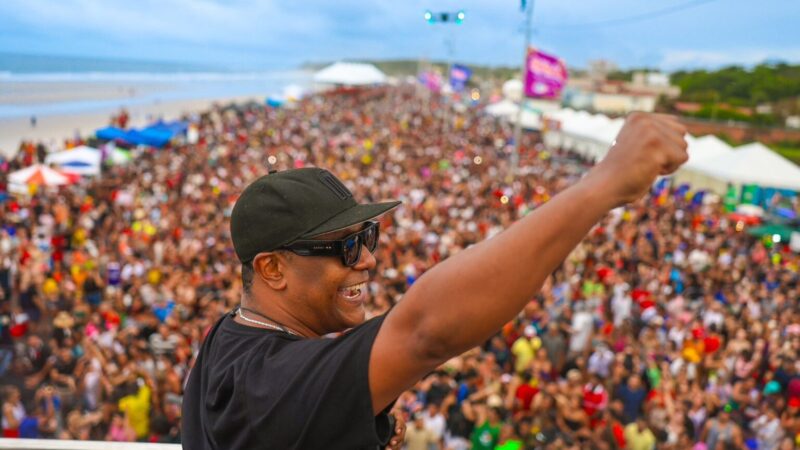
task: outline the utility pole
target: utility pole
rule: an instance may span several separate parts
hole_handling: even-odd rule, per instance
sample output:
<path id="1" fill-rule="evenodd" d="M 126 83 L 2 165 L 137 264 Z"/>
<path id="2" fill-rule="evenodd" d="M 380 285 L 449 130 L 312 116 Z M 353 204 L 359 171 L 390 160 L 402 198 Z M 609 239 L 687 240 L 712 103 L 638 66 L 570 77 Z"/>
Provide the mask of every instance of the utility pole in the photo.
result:
<path id="1" fill-rule="evenodd" d="M 451 27 L 449 35 L 446 38 L 446 44 L 448 53 L 446 75 L 446 84 L 451 87 L 451 91 L 449 95 L 453 96 L 452 89 L 451 80 L 454 55 L 454 33 Z M 451 121 L 452 107 L 449 100 L 445 106 L 443 124 L 443 137 L 450 129 Z"/>
<path id="2" fill-rule="evenodd" d="M 457 25 L 461 25 L 465 18 L 465 12 L 461 10 L 454 12 L 433 12 L 426 10 L 424 16 L 425 20 L 430 24 L 440 23 L 447 24 L 453 23 Z M 445 44 L 447 48 L 447 55 L 448 53 L 446 68 L 445 81 L 449 86 L 454 56 L 454 32 L 452 29 L 449 35 L 445 35 Z M 449 129 L 448 123 L 450 120 L 450 110 L 451 106 L 448 104 L 443 112 L 442 119 L 442 132 L 443 136 Z"/>
<path id="3" fill-rule="evenodd" d="M 519 161 L 519 154 L 521 145 L 522 133 L 522 123 L 521 123 L 525 97 L 525 83 L 527 59 L 531 38 L 531 28 L 534 0 L 530 0 L 528 5 L 526 0 L 522 0 L 522 4 L 526 14 L 525 37 L 522 63 L 520 73 L 520 77 L 523 88 L 517 114 L 514 135 L 514 144 L 512 148 L 510 170 L 510 178 L 515 177 L 518 171 Z"/>

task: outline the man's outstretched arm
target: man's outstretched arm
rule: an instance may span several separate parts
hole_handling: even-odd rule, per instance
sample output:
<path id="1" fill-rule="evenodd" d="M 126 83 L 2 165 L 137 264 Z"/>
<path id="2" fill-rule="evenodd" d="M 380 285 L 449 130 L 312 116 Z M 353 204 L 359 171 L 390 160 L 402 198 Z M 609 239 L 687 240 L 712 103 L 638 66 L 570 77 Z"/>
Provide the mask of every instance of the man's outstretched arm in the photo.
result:
<path id="1" fill-rule="evenodd" d="M 517 314 L 541 287 L 544 281 L 586 234 L 610 209 L 639 198 L 647 191 L 657 176 L 671 173 L 687 160 L 684 128 L 673 117 L 638 113 L 630 116 L 606 158 L 596 166 L 578 183 L 562 192 L 497 236 L 463 251 L 432 268 L 414 284 L 401 301 L 388 315 L 376 338 L 370 360 L 370 386 L 374 411 L 379 411 L 426 373 L 447 359 L 481 343 Z"/>

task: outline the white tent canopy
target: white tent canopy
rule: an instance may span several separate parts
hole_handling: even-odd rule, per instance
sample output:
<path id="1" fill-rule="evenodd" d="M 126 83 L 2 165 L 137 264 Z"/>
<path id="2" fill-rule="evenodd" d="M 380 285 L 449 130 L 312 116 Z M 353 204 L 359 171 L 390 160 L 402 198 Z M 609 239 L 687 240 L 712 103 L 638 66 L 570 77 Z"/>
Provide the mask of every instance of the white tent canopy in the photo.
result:
<path id="1" fill-rule="evenodd" d="M 561 147 L 578 153 L 585 157 L 597 160 L 602 159 L 606 154 L 614 139 L 624 123 L 624 119 L 611 119 L 601 114 L 594 115 L 584 111 L 577 111 L 568 108 L 546 113 L 545 118 L 559 122 L 560 126 L 545 133 L 544 139 L 547 146 Z"/>
<path id="2" fill-rule="evenodd" d="M 302 99 L 306 92 L 305 88 L 297 84 L 290 84 L 283 89 L 283 97 L 290 101 L 296 101 Z"/>
<path id="3" fill-rule="evenodd" d="M 691 170 L 713 179 L 727 183 L 742 184 L 754 184 L 764 187 L 776 188 L 800 191 L 800 167 L 759 143 L 752 143 L 740 147 L 716 157 L 700 160 Z"/>
<path id="4" fill-rule="evenodd" d="M 350 86 L 361 86 L 381 84 L 386 83 L 387 79 L 385 74 L 372 64 L 337 62 L 318 71 L 313 78 L 316 83 L 327 84 Z"/>
<path id="5" fill-rule="evenodd" d="M 689 158 L 687 162 L 672 176 L 676 183 L 688 183 L 695 188 L 700 189 L 709 189 L 721 194 L 726 193 L 728 180 L 722 179 L 716 179 L 712 176 L 709 176 L 703 168 L 708 166 L 708 162 L 732 153 L 733 151 L 729 145 L 715 136 L 711 135 L 708 135 L 697 138 L 687 136 L 688 147 L 687 151 Z"/>
<path id="6" fill-rule="evenodd" d="M 711 135 L 707 135 L 702 137 L 691 140 L 688 150 L 689 156 L 689 161 L 687 161 L 687 167 L 692 167 L 698 164 L 702 161 L 708 160 L 730 153 L 732 150 L 731 146 L 715 136 Z"/>
<path id="7" fill-rule="evenodd" d="M 710 135 L 697 138 L 687 135 L 689 160 L 674 176 L 675 182 L 689 182 L 694 189 L 707 189 L 722 193 L 726 192 L 727 184 L 756 184 L 763 187 L 779 188 L 800 191 L 800 168 L 759 143 L 750 144 L 734 149 L 717 137 Z M 584 111 L 577 111 L 570 109 L 563 109 L 545 114 L 546 118 L 558 122 L 559 126 L 545 132 L 544 141 L 547 146 L 565 148 L 597 161 L 605 157 L 615 138 L 624 124 L 624 118 L 611 119 L 603 115 L 594 115 Z"/>
<path id="8" fill-rule="evenodd" d="M 486 106 L 485 111 L 489 114 L 496 117 L 503 117 L 510 118 L 515 116 L 518 114 L 519 106 L 515 102 L 505 99 L 498 102 Z"/>
<path id="9" fill-rule="evenodd" d="M 95 176 L 100 174 L 102 155 L 100 150 L 86 146 L 80 146 L 73 149 L 66 150 L 49 154 L 45 160 L 45 164 L 52 164 L 57 166 L 64 171 L 87 176 Z"/>
<path id="10" fill-rule="evenodd" d="M 530 110 L 525 108 L 520 116 L 521 125 L 523 129 L 532 130 L 540 130 L 542 123 L 541 118 L 541 114 L 535 111 Z M 509 121 L 516 125 L 518 116 L 517 114 L 512 114 L 514 115 L 508 116 Z"/>
<path id="11" fill-rule="evenodd" d="M 696 138 L 687 134 L 689 160 L 675 175 L 675 181 L 683 183 L 688 182 L 696 189 L 710 189 L 724 194 L 728 183 L 740 184 L 755 184 L 759 186 L 800 191 L 800 168 L 791 162 L 759 143 L 748 144 L 734 149 L 717 137 L 709 135 Z M 611 119 L 601 114 L 591 114 L 587 112 L 564 109 L 544 114 L 546 118 L 558 122 L 559 126 L 545 132 L 544 141 L 547 146 L 564 148 L 598 161 L 604 158 L 625 122 L 623 118 Z"/>
<path id="12" fill-rule="evenodd" d="M 486 113 L 493 116 L 504 119 L 515 125 L 519 118 L 524 129 L 531 130 L 541 130 L 542 126 L 542 109 L 547 108 L 548 105 L 537 104 L 531 101 L 527 101 L 523 102 L 521 116 L 518 103 L 507 98 L 489 105 L 485 109 Z"/>
<path id="13" fill-rule="evenodd" d="M 608 143 L 610 146 L 616 138 L 623 126 L 625 122 L 625 120 L 621 118 L 617 118 L 610 121 L 601 128 L 597 130 L 596 138 L 600 141 L 604 143 Z"/>
<path id="14" fill-rule="evenodd" d="M 517 103 L 523 99 L 523 86 L 522 82 L 518 79 L 510 79 L 505 82 L 502 86 L 502 90 L 503 96 L 507 99 Z"/>

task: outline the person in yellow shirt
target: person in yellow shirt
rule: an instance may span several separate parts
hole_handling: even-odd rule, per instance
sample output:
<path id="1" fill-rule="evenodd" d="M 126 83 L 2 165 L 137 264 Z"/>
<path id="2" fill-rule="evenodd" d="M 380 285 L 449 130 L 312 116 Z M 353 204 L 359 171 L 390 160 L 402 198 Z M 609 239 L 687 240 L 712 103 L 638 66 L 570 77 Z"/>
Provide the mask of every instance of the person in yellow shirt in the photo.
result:
<path id="1" fill-rule="evenodd" d="M 147 383 L 139 381 L 139 387 L 135 394 L 127 395 L 119 400 L 118 405 L 121 412 L 125 413 L 131 427 L 135 430 L 137 439 L 146 439 L 149 435 L 149 418 L 151 403 L 151 389 Z"/>
<path id="2" fill-rule="evenodd" d="M 624 430 L 624 437 L 627 445 L 627 449 L 632 450 L 651 450 L 655 449 L 656 439 L 654 435 L 647 425 L 646 420 L 640 416 L 636 421 L 627 425 Z"/>
<path id="3" fill-rule="evenodd" d="M 701 356 L 703 352 L 702 344 L 702 340 L 697 340 L 687 339 L 684 343 L 682 354 L 683 358 L 688 362 L 693 364 L 697 364 L 702 360 Z"/>
<path id="4" fill-rule="evenodd" d="M 525 327 L 524 334 L 515 341 L 511 348 L 511 352 L 514 356 L 515 360 L 515 370 L 517 374 L 523 373 L 529 366 L 537 350 L 541 347 L 542 343 L 541 339 L 537 335 L 535 326 L 529 325 Z"/>

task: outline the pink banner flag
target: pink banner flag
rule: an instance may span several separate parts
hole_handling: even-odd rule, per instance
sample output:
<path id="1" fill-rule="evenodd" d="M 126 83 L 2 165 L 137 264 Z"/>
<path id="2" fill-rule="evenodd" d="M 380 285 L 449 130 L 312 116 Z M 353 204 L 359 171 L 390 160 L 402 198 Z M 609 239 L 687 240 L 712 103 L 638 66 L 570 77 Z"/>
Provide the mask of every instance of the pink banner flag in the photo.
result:
<path id="1" fill-rule="evenodd" d="M 527 97 L 538 98 L 547 98 L 552 99 L 558 97 L 566 82 L 568 76 L 565 63 L 557 57 L 538 50 L 531 48 L 528 52 L 526 63 L 526 73 L 524 87 L 524 92 Z"/>

